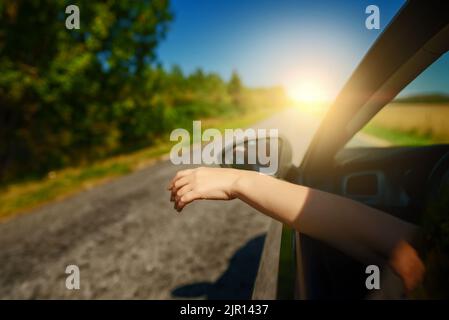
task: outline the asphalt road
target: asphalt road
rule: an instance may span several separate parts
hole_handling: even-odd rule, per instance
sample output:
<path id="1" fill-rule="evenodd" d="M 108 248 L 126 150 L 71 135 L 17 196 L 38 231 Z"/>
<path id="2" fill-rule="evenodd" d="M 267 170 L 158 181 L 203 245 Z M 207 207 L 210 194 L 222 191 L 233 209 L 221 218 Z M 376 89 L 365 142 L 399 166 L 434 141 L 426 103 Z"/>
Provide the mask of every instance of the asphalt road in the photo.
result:
<path id="1" fill-rule="evenodd" d="M 181 214 L 176 213 L 168 199 L 169 195 L 165 188 L 170 178 L 182 167 L 173 165 L 167 160 L 66 199 L 46 206 L 0 225 L 0 299 L 16 298 L 113 299 L 131 298 L 148 299 L 198 298 L 250 298 L 265 236 L 270 220 L 239 201 L 219 202 L 205 201 L 194 203 Z M 281 133 L 291 141 L 294 151 L 294 162 L 298 164 L 319 122 L 314 118 L 291 108 L 255 126 L 259 128 L 279 128 Z M 80 268 L 80 290 L 70 290 L 66 288 L 66 267 L 73 264 Z"/>

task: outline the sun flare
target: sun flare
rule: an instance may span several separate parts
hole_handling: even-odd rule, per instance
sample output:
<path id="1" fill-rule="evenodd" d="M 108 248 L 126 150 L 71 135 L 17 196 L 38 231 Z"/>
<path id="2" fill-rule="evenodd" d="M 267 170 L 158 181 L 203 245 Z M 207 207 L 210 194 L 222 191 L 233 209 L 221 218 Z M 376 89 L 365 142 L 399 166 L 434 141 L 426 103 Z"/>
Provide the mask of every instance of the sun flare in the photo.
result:
<path id="1" fill-rule="evenodd" d="M 303 82 L 297 83 L 287 86 L 287 92 L 289 97 L 293 100 L 297 102 L 311 103 L 315 103 L 322 102 L 328 99 L 325 91 L 322 85 L 317 82 L 311 81 L 305 81 Z"/>

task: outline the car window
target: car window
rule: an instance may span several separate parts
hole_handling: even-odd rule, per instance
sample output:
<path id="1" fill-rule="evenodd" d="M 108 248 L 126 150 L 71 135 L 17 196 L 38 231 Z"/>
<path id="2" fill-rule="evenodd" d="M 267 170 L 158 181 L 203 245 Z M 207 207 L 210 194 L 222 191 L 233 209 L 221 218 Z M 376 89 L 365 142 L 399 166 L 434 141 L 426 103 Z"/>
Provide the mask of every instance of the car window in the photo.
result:
<path id="1" fill-rule="evenodd" d="M 412 146 L 429 145 L 449 142 L 449 128 L 447 124 L 449 119 L 449 53 L 446 53 L 406 87 L 400 93 L 393 101 L 386 106 L 374 117 L 369 121 L 367 125 L 352 138 L 346 147 L 381 146 Z"/>

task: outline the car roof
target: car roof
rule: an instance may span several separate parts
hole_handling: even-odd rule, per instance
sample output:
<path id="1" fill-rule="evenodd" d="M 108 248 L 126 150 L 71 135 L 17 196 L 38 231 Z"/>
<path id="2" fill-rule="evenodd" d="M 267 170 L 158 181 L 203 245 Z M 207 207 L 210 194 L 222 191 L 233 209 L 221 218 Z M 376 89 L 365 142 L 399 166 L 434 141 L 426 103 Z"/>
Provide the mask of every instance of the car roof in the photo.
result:
<path id="1" fill-rule="evenodd" d="M 311 143 L 301 166 L 306 172 L 316 171 L 328 167 L 329 162 L 333 161 L 336 154 L 373 116 L 396 96 L 399 92 L 442 55 L 449 50 L 449 0 L 431 0 L 429 1 L 409 1 L 403 6 L 366 54 L 330 107 Z"/>

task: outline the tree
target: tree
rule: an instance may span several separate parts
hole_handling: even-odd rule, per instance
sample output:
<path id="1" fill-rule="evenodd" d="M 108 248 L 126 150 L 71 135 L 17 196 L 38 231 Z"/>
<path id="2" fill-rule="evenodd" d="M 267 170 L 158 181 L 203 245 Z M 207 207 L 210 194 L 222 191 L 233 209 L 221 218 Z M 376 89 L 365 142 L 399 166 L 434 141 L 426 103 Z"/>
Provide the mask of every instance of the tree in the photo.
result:
<path id="1" fill-rule="evenodd" d="M 123 140 L 146 139 L 149 135 L 142 129 L 144 119 L 138 117 L 145 109 L 147 116 L 152 109 L 151 101 L 154 92 L 147 90 L 155 87 L 154 74 L 151 65 L 156 61 L 156 48 L 165 35 L 172 17 L 168 0 L 117 1 L 107 0 L 101 2 L 86 0 L 77 1 L 80 10 L 81 26 L 79 30 L 66 30 L 65 25 L 65 9 L 69 2 L 62 0 L 34 0 L 26 1 L 0 0 L 0 182 L 27 172 L 45 172 L 52 168 L 104 155 L 116 149 Z"/>
<path id="2" fill-rule="evenodd" d="M 233 104 L 237 105 L 238 107 L 241 103 L 242 88 L 242 82 L 238 73 L 234 70 L 232 73 L 231 78 L 228 84 L 228 91 L 232 98 Z"/>

